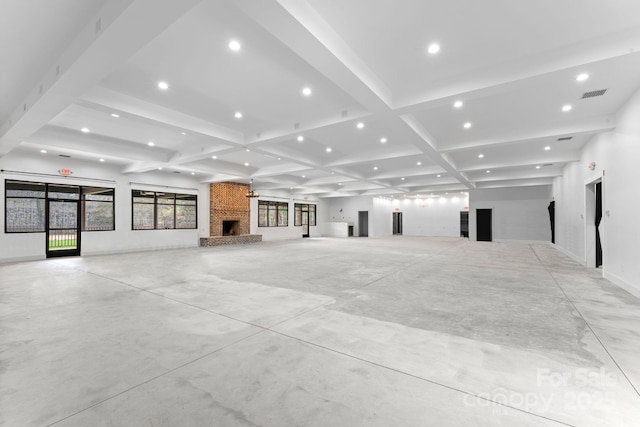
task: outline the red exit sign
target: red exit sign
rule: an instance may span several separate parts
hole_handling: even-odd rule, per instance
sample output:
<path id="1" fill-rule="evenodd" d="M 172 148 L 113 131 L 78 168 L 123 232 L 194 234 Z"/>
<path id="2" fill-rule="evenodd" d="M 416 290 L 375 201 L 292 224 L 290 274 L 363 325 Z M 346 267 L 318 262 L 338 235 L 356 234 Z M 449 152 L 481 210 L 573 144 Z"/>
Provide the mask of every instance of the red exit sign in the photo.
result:
<path id="1" fill-rule="evenodd" d="M 72 171 L 69 169 L 60 169 L 59 171 L 60 175 L 62 175 L 67 176 L 72 174 Z"/>

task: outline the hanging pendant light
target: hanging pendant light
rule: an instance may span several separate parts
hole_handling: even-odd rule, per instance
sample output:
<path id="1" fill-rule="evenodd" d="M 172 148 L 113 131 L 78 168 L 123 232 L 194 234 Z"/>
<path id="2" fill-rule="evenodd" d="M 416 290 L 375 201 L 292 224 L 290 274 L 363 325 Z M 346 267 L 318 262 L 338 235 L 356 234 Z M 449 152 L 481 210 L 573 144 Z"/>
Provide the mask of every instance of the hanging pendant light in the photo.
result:
<path id="1" fill-rule="evenodd" d="M 250 180 L 250 181 L 249 192 L 245 194 L 247 198 L 255 198 L 259 197 L 259 194 L 253 190 L 253 179 Z"/>

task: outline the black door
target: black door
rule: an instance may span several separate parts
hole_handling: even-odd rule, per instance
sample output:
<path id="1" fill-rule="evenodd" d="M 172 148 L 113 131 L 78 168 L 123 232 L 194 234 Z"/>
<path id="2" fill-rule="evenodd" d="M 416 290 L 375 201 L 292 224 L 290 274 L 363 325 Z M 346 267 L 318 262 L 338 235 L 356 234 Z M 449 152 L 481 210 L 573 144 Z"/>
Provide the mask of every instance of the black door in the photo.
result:
<path id="1" fill-rule="evenodd" d="M 46 257 L 73 256 L 80 256 L 80 242 L 79 221 L 80 205 L 78 200 L 47 200 L 46 217 Z"/>
<path id="2" fill-rule="evenodd" d="M 309 212 L 307 211 L 303 211 L 301 212 L 302 232 L 302 236 L 303 238 L 307 238 L 310 236 L 309 231 Z"/>
<path id="3" fill-rule="evenodd" d="M 359 211 L 359 217 L 358 215 L 359 221 L 358 225 L 359 231 L 359 237 L 368 237 L 368 211 Z"/>
<path id="4" fill-rule="evenodd" d="M 402 235 L 403 233 L 402 226 L 403 228 L 402 219 L 402 212 L 394 212 L 393 215 L 393 234 L 396 235 Z"/>
<path id="5" fill-rule="evenodd" d="M 469 212 L 467 211 L 461 211 L 460 214 L 460 236 L 463 237 L 468 238 L 469 236 L 469 227 L 468 220 Z"/>
<path id="6" fill-rule="evenodd" d="M 602 217 L 602 183 L 596 183 L 595 186 L 596 208 L 595 217 L 596 251 L 596 264 L 595 262 L 596 269 L 602 265 L 602 260 L 603 256 L 600 235 L 599 231 L 599 227 Z"/>
<path id="7" fill-rule="evenodd" d="M 477 241 L 492 241 L 492 209 L 476 209 L 477 229 Z"/>

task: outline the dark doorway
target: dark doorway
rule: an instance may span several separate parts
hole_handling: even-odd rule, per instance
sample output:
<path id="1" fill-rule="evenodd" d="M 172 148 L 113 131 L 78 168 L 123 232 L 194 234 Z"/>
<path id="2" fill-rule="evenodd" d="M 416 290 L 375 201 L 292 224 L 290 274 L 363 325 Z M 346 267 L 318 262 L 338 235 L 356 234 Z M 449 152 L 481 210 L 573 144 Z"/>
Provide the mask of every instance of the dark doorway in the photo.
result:
<path id="1" fill-rule="evenodd" d="M 492 209 L 476 209 L 477 230 L 477 241 L 492 241 Z"/>
<path id="2" fill-rule="evenodd" d="M 470 237 L 469 236 L 469 225 L 468 221 L 469 213 L 468 211 L 461 211 L 460 214 L 460 236 L 466 238 Z"/>
<path id="3" fill-rule="evenodd" d="M 595 267 L 597 268 L 601 266 L 603 257 L 599 228 L 601 222 L 602 216 L 602 183 L 600 182 L 595 184 L 595 190 L 596 206 L 595 215 L 595 227 L 596 249 L 596 260 Z"/>
<path id="4" fill-rule="evenodd" d="M 358 214 L 358 232 L 359 237 L 368 237 L 368 211 L 359 211 Z"/>
<path id="5" fill-rule="evenodd" d="M 302 234 L 302 238 L 306 238 L 310 237 L 309 230 L 309 212 L 307 211 L 301 211 Z"/>
<path id="6" fill-rule="evenodd" d="M 402 212 L 394 212 L 393 215 L 393 235 L 402 235 L 403 233 L 403 219 Z"/>
<path id="7" fill-rule="evenodd" d="M 548 207 L 549 217 L 550 217 L 551 237 L 551 242 L 555 244 L 555 201 L 551 201 Z"/>
<path id="8" fill-rule="evenodd" d="M 49 185 L 45 216 L 46 222 L 46 254 L 47 258 L 51 257 L 70 256 L 80 256 L 80 241 L 81 235 L 79 231 L 80 205 L 80 188 L 76 186 L 54 185 Z"/>

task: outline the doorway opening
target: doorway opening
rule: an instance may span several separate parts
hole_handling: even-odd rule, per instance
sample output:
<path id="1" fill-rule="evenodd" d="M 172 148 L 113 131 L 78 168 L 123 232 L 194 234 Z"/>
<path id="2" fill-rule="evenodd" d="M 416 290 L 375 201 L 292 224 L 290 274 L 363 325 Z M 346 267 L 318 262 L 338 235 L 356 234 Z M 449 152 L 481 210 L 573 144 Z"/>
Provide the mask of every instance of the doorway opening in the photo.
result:
<path id="1" fill-rule="evenodd" d="M 476 209 L 476 241 L 492 241 L 492 209 Z"/>
<path id="2" fill-rule="evenodd" d="M 76 186 L 54 185 L 50 184 L 48 187 L 45 216 L 46 248 L 46 257 L 75 256 L 80 256 L 80 239 L 81 235 L 79 228 L 81 211 L 80 207 L 80 187 Z"/>
<path id="3" fill-rule="evenodd" d="M 393 235 L 402 235 L 403 233 L 403 217 L 402 212 L 394 212 L 393 215 Z"/>
<path id="4" fill-rule="evenodd" d="M 604 177 L 602 176 L 592 181 L 585 184 L 585 259 L 587 267 L 596 268 L 603 267 L 604 261 L 604 250 L 602 242 L 602 238 L 605 234 L 603 219 L 604 193 Z"/>
<path id="5" fill-rule="evenodd" d="M 368 211 L 359 211 L 358 214 L 358 236 L 361 237 L 368 237 L 368 229 L 369 231 L 368 224 Z"/>

